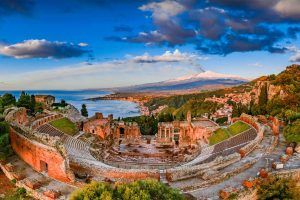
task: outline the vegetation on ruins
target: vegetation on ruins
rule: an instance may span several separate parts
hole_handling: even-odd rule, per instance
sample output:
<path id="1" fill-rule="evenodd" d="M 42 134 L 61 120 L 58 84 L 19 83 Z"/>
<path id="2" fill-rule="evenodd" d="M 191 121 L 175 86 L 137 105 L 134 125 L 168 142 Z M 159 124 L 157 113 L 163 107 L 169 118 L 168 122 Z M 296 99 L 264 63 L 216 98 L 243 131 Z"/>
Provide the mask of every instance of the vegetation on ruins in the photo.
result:
<path id="1" fill-rule="evenodd" d="M 228 121 L 228 117 L 220 117 L 222 118 L 218 118 L 216 121 L 216 123 L 219 123 L 217 124 L 222 125 Z"/>
<path id="2" fill-rule="evenodd" d="M 94 199 L 105 200 L 161 200 L 167 200 L 171 199 L 182 200 L 185 198 L 180 194 L 178 190 L 173 189 L 157 181 L 153 180 L 144 180 L 142 181 L 137 181 L 127 184 L 124 183 L 120 184 L 116 184 L 112 185 L 107 183 L 101 183 L 93 182 L 80 189 L 76 191 L 71 195 L 70 200 L 90 200 Z"/>
<path id="3" fill-rule="evenodd" d="M 6 158 L 12 154 L 12 150 L 10 145 L 9 136 L 9 125 L 4 121 L 0 121 L 0 160 L 5 160 Z"/>
<path id="4" fill-rule="evenodd" d="M 29 200 L 34 199 L 28 195 L 26 189 L 24 188 L 18 188 L 10 194 L 5 197 L 4 200 Z"/>
<path id="5" fill-rule="evenodd" d="M 87 108 L 85 104 L 82 104 L 81 113 L 82 116 L 87 117 L 88 117 L 88 113 Z"/>
<path id="6" fill-rule="evenodd" d="M 152 135 L 156 133 L 157 133 L 158 121 L 154 116 L 137 116 L 135 117 L 131 117 L 123 118 L 122 120 L 126 122 L 134 122 L 138 123 L 142 135 Z"/>
<path id="7" fill-rule="evenodd" d="M 284 134 L 285 140 L 289 143 L 295 142 L 296 143 L 300 143 L 300 119 L 297 119 L 297 120 L 293 122 L 293 123 L 289 125 L 284 128 Z"/>
<path id="8" fill-rule="evenodd" d="M 6 93 L 1 97 L 0 98 L 0 113 L 4 113 L 3 112 L 5 109 L 10 107 L 16 105 L 16 99 L 12 94 Z"/>
<path id="9" fill-rule="evenodd" d="M 220 128 L 214 132 L 213 133 L 208 139 L 209 140 L 209 144 L 212 145 L 216 144 L 225 140 L 233 136 L 243 132 L 244 131 L 248 130 L 250 127 L 249 125 L 241 121 L 238 121 L 236 122 L 227 128 Z"/>
<path id="10" fill-rule="evenodd" d="M 267 178 L 260 181 L 258 185 L 258 189 L 257 194 L 259 199 L 263 200 L 276 199 L 281 199 L 298 200 L 300 197 L 300 192 L 298 187 L 297 189 L 297 181 L 291 178 L 292 177 L 282 178 L 281 177 L 272 175 Z"/>
<path id="11" fill-rule="evenodd" d="M 9 93 L 4 94 L 1 98 L 0 96 L 0 113 L 3 113 L 5 109 L 13 106 L 24 107 L 28 110 L 30 114 L 34 114 L 35 113 L 40 112 L 43 110 L 43 106 L 42 103 L 39 103 L 35 101 L 35 96 L 33 95 L 30 96 L 30 95 L 23 91 L 22 90 L 20 97 L 17 102 L 15 96 Z"/>
<path id="12" fill-rule="evenodd" d="M 51 125 L 63 132 L 70 135 L 74 135 L 78 133 L 78 129 L 75 124 L 68 119 L 66 118 L 60 118 L 62 119 L 58 119 L 50 122 Z"/>

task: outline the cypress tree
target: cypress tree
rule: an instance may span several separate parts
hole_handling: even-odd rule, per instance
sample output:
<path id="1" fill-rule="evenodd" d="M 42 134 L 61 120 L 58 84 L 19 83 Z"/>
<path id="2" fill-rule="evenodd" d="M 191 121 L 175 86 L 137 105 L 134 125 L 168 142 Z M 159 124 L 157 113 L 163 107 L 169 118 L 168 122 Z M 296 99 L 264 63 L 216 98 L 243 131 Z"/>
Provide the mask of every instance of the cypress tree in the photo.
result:
<path id="1" fill-rule="evenodd" d="M 81 115 L 87 117 L 88 117 L 88 112 L 85 104 L 82 104 Z"/>

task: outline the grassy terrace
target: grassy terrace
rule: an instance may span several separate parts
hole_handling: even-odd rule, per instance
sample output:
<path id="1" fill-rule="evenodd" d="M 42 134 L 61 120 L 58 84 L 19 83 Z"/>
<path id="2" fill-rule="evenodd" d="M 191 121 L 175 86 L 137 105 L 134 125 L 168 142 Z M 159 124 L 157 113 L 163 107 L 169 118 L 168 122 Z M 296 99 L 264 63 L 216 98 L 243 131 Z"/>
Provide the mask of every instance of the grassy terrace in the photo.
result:
<path id="1" fill-rule="evenodd" d="M 66 118 L 60 118 L 62 119 L 55 120 L 49 123 L 53 126 L 63 132 L 67 134 L 72 136 L 78 133 L 78 130 L 75 124 L 68 119 Z"/>
<path id="2" fill-rule="evenodd" d="M 213 133 L 211 137 L 209 137 L 209 144 L 212 145 L 216 144 L 223 141 L 240 133 L 244 131 L 249 129 L 250 127 L 249 125 L 243 122 L 239 121 L 236 122 L 227 128 L 221 128 L 217 130 Z"/>

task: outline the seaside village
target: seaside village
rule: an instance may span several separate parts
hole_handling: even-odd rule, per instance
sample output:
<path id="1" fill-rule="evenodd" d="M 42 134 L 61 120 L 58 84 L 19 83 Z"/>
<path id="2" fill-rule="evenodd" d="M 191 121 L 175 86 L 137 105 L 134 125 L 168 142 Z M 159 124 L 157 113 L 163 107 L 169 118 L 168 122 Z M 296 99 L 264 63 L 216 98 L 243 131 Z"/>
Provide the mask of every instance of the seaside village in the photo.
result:
<path id="1" fill-rule="evenodd" d="M 142 135 L 138 124 L 134 122 L 126 122 L 114 119 L 113 115 L 104 116 L 100 112 L 89 118 L 81 116 L 80 112 L 72 105 L 55 103 L 55 97 L 48 95 L 35 95 L 35 101 L 43 105 L 42 111 L 34 115 L 29 114 L 28 110 L 22 107 L 11 107 L 4 111 L 5 120 L 10 126 L 10 141 L 14 154 L 1 162 L 1 168 L 8 178 L 15 181 L 17 186 L 25 188 L 35 199 L 67 199 L 74 190 L 92 181 L 114 183 L 119 182 L 121 183 L 150 178 L 155 179 L 173 188 L 179 189 L 183 193 L 198 197 L 208 197 L 212 195 L 222 199 L 227 199 L 234 194 L 241 199 L 255 199 L 256 191 L 255 186 L 258 180 L 272 174 L 289 175 L 300 178 L 299 147 L 288 147 L 284 144 L 282 134 L 282 122 L 275 117 L 253 116 L 243 114 L 237 118 L 231 118 L 232 106 L 228 104 L 228 100 L 237 102 L 250 101 L 251 97 L 250 93 L 245 93 L 243 97 L 238 94 L 229 94 L 222 98 L 212 97 L 205 100 L 219 103 L 224 106 L 210 115 L 206 114 L 199 118 L 192 118 L 190 110 L 186 115 L 186 119 L 181 121 L 159 122 L 157 126 L 157 132 L 150 136 Z M 218 132 L 229 134 L 228 138 L 214 142 L 213 137 Z M 227 122 L 222 127 L 215 122 L 220 117 L 227 117 Z"/>

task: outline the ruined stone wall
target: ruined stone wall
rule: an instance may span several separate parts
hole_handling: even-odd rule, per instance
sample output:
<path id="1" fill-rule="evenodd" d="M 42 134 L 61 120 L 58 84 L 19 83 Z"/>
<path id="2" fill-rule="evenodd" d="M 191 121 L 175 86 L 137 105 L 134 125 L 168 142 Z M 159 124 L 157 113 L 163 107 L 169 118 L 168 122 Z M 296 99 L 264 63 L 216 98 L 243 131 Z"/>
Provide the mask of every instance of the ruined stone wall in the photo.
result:
<path id="1" fill-rule="evenodd" d="M 203 176 L 207 170 L 216 170 L 229 165 L 236 162 L 246 155 L 253 151 L 261 141 L 263 137 L 264 129 L 264 128 L 257 123 L 253 117 L 245 114 L 242 114 L 240 118 L 243 121 L 254 127 L 257 132 L 257 137 L 248 144 L 240 149 L 240 153 L 234 153 L 224 157 L 220 157 L 210 162 L 198 165 L 189 166 L 189 165 L 179 167 L 172 169 L 167 170 L 167 179 L 170 181 L 180 180 L 189 178 L 197 176 Z M 232 140 L 236 137 L 238 137 L 238 135 L 237 135 L 222 142 L 220 143 L 223 143 Z M 214 146 L 208 147 L 210 148 L 214 148 L 215 144 Z M 209 154 L 208 157 L 210 156 Z"/>
<path id="2" fill-rule="evenodd" d="M 4 112 L 5 120 L 8 122 L 14 122 L 20 125 L 26 125 L 29 121 L 27 116 L 27 112 L 26 108 L 20 107 L 22 108 L 13 107 L 12 108 L 6 109 Z"/>
<path id="3" fill-rule="evenodd" d="M 28 139 L 24 136 L 18 133 L 11 127 L 10 132 L 11 146 L 18 156 L 20 157 L 27 163 L 35 170 L 39 172 L 47 171 L 49 177 L 53 178 L 60 181 L 67 182 L 74 182 L 73 177 L 71 173 L 67 171 L 68 166 L 65 159 L 56 149 Z M 47 164 L 47 168 L 46 165 L 44 165 Z"/>
<path id="4" fill-rule="evenodd" d="M 246 122 L 246 123 L 251 125 L 252 126 L 258 131 L 259 131 L 259 127 L 255 119 L 251 116 L 244 113 L 240 116 L 239 120 L 240 119 L 242 121 Z"/>
<path id="5" fill-rule="evenodd" d="M 42 118 L 35 121 L 31 124 L 31 129 L 36 129 L 41 126 L 49 122 L 57 119 L 62 118 L 62 115 L 58 114 L 52 114 L 54 115 L 50 115 Z"/>
<path id="6" fill-rule="evenodd" d="M 154 179 L 158 180 L 160 179 L 160 175 L 158 171 L 158 170 L 135 169 L 125 169 L 112 167 L 98 166 L 94 166 L 89 163 L 70 162 L 70 166 L 74 171 L 84 173 L 97 177 L 101 176 L 104 179 L 108 179 L 114 181 L 132 181 L 146 179 Z"/>

